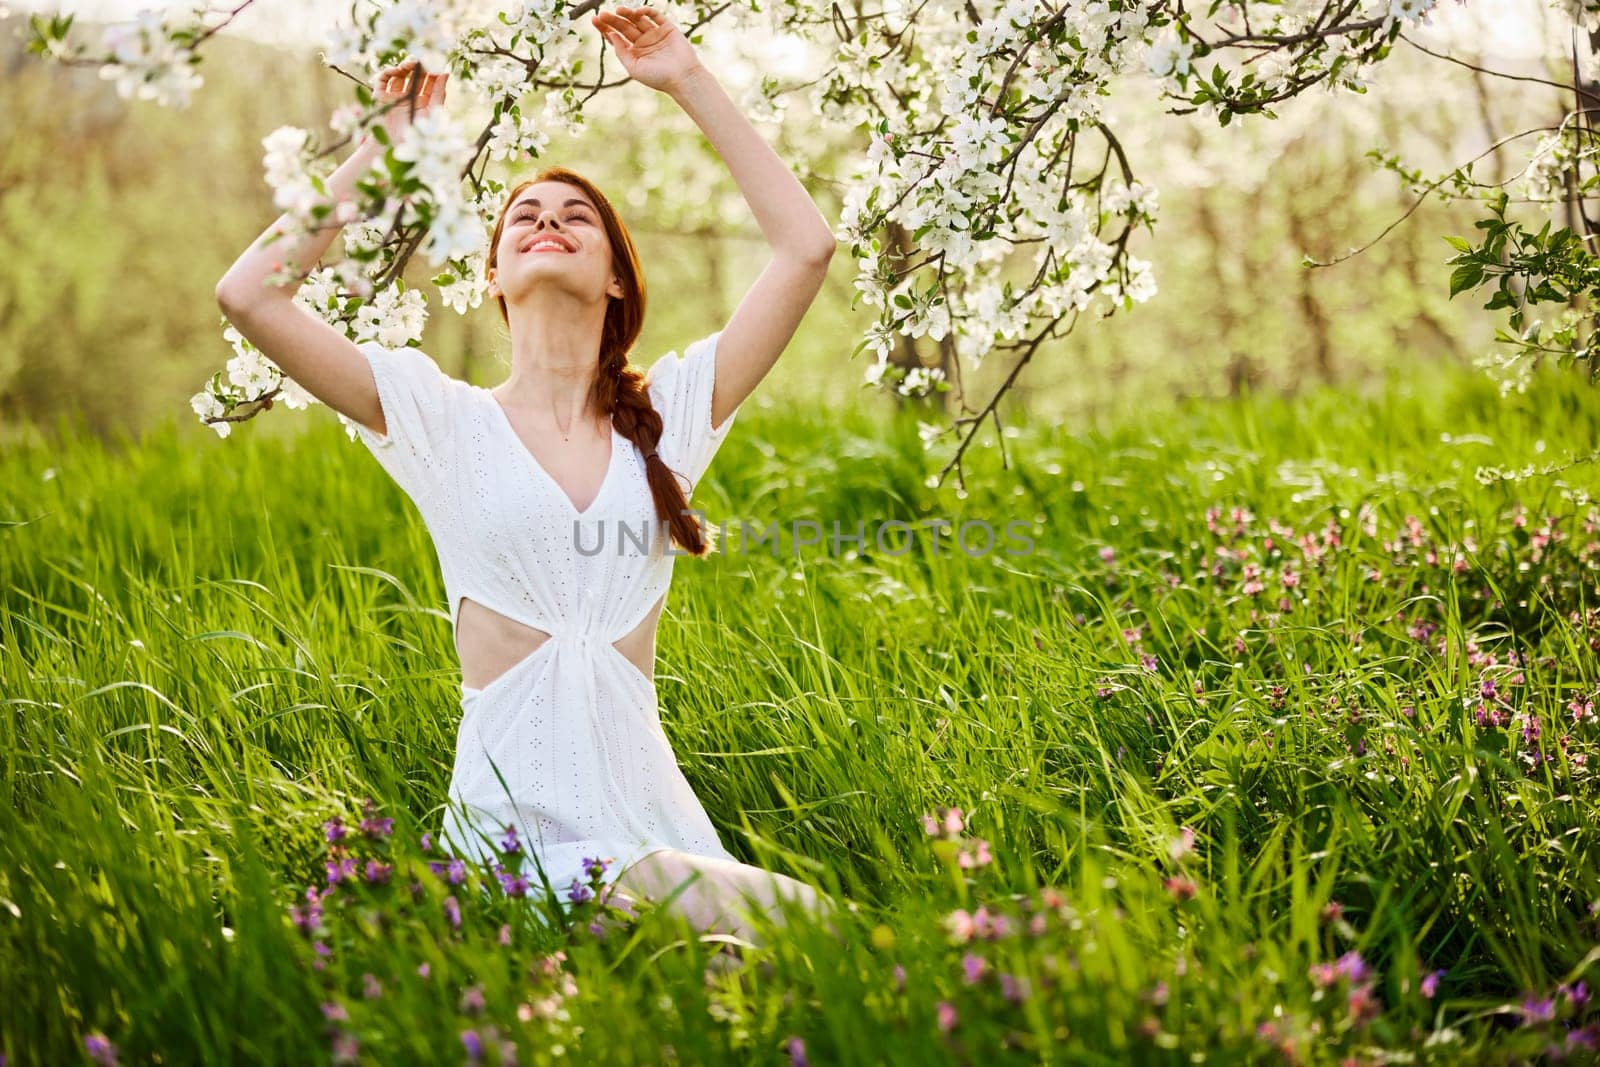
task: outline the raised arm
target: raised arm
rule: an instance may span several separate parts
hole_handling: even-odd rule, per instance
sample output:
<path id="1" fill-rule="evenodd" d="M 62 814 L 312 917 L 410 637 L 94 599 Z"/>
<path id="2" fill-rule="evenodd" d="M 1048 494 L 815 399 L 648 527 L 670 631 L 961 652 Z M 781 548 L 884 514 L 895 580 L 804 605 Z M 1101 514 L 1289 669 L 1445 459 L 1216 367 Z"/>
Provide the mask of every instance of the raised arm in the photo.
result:
<path id="1" fill-rule="evenodd" d="M 607 37 L 631 77 L 672 97 L 697 124 L 730 170 L 772 252 L 771 260 L 747 292 L 723 329 L 718 343 L 711 422 L 718 427 L 770 371 L 821 288 L 837 242 L 828 223 L 801 183 L 735 105 L 672 19 L 653 7 L 621 7 L 592 16 L 591 22 Z"/>
<path id="2" fill-rule="evenodd" d="M 287 216 L 282 216 L 244 251 L 216 285 L 215 296 L 224 315 L 244 337 L 296 383 L 331 408 L 378 433 L 388 432 L 371 365 L 354 343 L 329 324 L 292 301 L 299 282 L 280 286 L 266 283 L 281 265 L 298 277 L 310 272 L 343 226 L 335 212 L 326 217 L 322 226 L 303 236 L 270 238 L 286 231 Z M 442 106 L 448 74 L 428 75 L 415 87 L 415 60 L 383 70 L 378 77 L 377 101 L 394 103 L 383 119 L 394 142 L 414 117 L 431 105 Z M 326 181 L 329 195 L 340 203 L 352 199 L 356 180 L 367 171 L 384 149 L 368 136 Z M 413 90 L 417 106 L 414 112 L 409 108 Z"/>

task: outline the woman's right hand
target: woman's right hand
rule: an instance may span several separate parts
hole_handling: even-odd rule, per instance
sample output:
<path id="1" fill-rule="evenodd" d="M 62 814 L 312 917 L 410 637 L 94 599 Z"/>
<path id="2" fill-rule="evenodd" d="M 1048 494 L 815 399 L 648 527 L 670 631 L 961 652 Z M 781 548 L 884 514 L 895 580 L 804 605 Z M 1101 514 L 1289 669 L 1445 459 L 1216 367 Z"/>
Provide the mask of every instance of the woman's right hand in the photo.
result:
<path id="1" fill-rule="evenodd" d="M 375 83 L 375 103 L 380 106 L 392 104 L 381 116 L 392 145 L 398 143 L 416 117 L 432 108 L 444 106 L 448 73 L 428 74 L 423 71 L 417 59 L 412 59 L 401 64 L 385 68 L 378 74 Z M 415 90 L 415 111 L 407 99 L 419 74 L 422 78 L 421 86 Z"/>

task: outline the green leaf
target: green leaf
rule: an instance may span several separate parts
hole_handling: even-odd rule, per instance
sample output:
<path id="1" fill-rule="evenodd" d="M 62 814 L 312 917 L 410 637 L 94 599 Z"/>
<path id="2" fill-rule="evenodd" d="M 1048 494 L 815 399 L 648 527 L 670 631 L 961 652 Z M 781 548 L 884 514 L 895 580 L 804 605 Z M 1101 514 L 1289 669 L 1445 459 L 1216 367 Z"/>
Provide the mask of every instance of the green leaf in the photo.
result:
<path id="1" fill-rule="evenodd" d="M 1477 263 L 1468 263 L 1459 267 L 1452 273 L 1450 281 L 1450 294 L 1452 298 L 1462 291 L 1473 288 L 1480 284 L 1483 278 L 1484 270 L 1482 265 Z"/>
<path id="2" fill-rule="evenodd" d="M 1468 253 L 1472 251 L 1472 245 L 1466 239 L 1456 236 L 1445 236 L 1442 238 L 1454 248 L 1463 253 Z"/>

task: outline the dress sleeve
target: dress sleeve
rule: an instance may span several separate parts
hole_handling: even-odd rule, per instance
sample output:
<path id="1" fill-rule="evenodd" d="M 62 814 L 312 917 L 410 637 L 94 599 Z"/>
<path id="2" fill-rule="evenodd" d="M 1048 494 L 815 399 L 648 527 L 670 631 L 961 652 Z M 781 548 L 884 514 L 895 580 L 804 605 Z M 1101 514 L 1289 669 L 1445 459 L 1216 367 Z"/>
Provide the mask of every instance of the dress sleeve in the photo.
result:
<path id="1" fill-rule="evenodd" d="M 663 433 L 660 447 L 661 457 L 670 468 L 688 478 L 691 487 L 698 483 L 731 429 L 742 404 L 734 409 L 719 427 L 711 426 L 711 407 L 717 347 L 721 334 L 720 330 L 687 346 L 682 356 L 673 351 L 658 359 L 650 368 L 649 385 L 652 401 L 663 420 Z"/>
<path id="2" fill-rule="evenodd" d="M 383 410 L 387 433 L 380 435 L 363 424 L 350 420 L 355 432 L 383 468 L 419 507 L 438 495 L 447 483 L 445 472 L 455 444 L 454 422 L 456 394 L 452 379 L 445 375 L 431 357 L 414 347 L 388 347 L 374 340 L 356 345 L 369 362 Z"/>

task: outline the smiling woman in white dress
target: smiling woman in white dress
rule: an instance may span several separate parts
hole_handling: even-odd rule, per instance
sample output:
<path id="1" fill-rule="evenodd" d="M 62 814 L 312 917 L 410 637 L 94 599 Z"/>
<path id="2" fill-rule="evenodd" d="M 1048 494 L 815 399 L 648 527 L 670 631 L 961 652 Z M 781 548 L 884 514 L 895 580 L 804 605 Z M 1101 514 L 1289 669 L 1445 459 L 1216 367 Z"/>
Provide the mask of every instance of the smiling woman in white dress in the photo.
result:
<path id="1" fill-rule="evenodd" d="M 331 227 L 292 242 L 253 243 L 217 285 L 216 298 L 234 327 L 297 383 L 354 424 L 362 441 L 419 508 L 439 555 L 462 672 L 462 717 L 444 827 L 446 849 L 491 865 L 511 831 L 532 862 L 524 870 L 534 885 L 565 891 L 592 857 L 610 860 L 605 877 L 620 898 L 663 899 L 698 927 L 752 937 L 751 906 L 777 917 L 780 896 L 827 914 L 833 901 L 798 880 L 739 861 L 727 850 L 681 771 L 660 724 L 653 673 L 655 631 L 678 554 L 704 554 L 707 541 L 687 499 L 730 430 L 738 408 L 776 362 L 820 289 L 836 240 L 804 188 L 743 116 L 670 18 L 650 7 L 621 7 L 590 17 L 634 81 L 667 94 L 691 116 L 726 163 L 771 248 L 771 259 L 723 328 L 656 360 L 644 375 L 627 360 L 645 317 L 644 283 L 630 237 L 606 198 L 590 182 L 563 168 L 548 168 L 511 189 L 490 242 L 487 279 L 511 335 L 511 374 L 491 390 L 446 375 L 420 348 L 354 342 L 292 301 L 293 289 L 263 284 L 280 259 L 301 274 L 318 260 L 338 230 Z M 425 74 L 413 60 L 379 74 L 380 102 L 415 94 L 415 113 L 402 103 L 384 116 L 396 142 L 417 113 L 443 105 L 448 74 Z M 367 137 L 328 180 L 330 195 L 342 200 L 383 149 Z"/>

